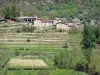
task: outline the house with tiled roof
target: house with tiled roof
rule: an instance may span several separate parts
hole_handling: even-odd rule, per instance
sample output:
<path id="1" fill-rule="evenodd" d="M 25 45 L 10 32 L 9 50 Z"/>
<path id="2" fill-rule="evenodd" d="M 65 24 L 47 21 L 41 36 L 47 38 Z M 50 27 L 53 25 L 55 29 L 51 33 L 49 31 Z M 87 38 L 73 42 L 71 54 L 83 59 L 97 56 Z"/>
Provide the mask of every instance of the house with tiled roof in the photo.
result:
<path id="1" fill-rule="evenodd" d="M 22 17 L 18 17 L 16 18 L 22 22 L 31 23 L 32 23 L 38 18 L 34 17 L 31 17 L 23 16 Z"/>
<path id="2" fill-rule="evenodd" d="M 50 27 L 50 28 L 60 22 L 62 22 L 58 19 L 52 19 L 46 20 L 42 18 L 37 18 L 34 22 L 34 26 L 39 27 Z"/>

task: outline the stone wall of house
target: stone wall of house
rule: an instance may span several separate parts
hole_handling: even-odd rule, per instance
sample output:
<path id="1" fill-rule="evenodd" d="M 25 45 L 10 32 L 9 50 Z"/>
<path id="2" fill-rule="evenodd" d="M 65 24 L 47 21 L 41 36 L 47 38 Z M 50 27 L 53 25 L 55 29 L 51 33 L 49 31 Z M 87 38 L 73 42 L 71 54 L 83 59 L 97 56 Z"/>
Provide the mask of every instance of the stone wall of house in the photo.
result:
<path id="1" fill-rule="evenodd" d="M 60 23 L 59 22 L 56 26 L 56 30 L 59 31 L 65 31 L 69 30 L 68 25 Z"/>

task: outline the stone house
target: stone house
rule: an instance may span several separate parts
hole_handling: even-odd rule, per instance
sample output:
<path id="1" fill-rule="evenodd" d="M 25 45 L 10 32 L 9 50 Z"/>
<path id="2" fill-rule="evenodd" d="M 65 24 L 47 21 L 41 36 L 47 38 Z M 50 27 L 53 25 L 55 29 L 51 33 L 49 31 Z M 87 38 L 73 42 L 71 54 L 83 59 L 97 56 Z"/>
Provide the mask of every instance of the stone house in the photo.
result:
<path id="1" fill-rule="evenodd" d="M 34 22 L 34 26 L 41 29 L 44 28 L 48 28 L 53 26 L 53 20 L 45 20 L 42 18 L 37 18 Z"/>
<path id="2" fill-rule="evenodd" d="M 69 23 L 67 24 L 69 29 L 69 30 L 74 29 L 82 29 L 83 27 L 84 26 L 80 23 Z"/>
<path id="3" fill-rule="evenodd" d="M 83 27 L 84 26 L 80 23 L 68 23 L 64 24 L 60 22 L 61 23 L 56 24 L 56 30 L 59 31 L 67 31 L 73 29 L 82 29 Z"/>
<path id="4" fill-rule="evenodd" d="M 59 31 L 65 31 L 69 30 L 68 25 L 66 24 L 62 24 L 61 22 L 57 24 L 56 25 L 56 30 Z"/>
<path id="5" fill-rule="evenodd" d="M 57 22 L 58 23 L 62 21 L 56 19 L 46 20 L 42 18 L 38 18 L 34 21 L 34 25 L 35 27 L 44 28 L 42 27 L 47 28 L 53 28 L 51 27 L 56 26 Z"/>
<path id="6" fill-rule="evenodd" d="M 43 26 L 48 27 L 52 27 L 53 25 L 53 20 L 42 20 L 42 22 Z"/>

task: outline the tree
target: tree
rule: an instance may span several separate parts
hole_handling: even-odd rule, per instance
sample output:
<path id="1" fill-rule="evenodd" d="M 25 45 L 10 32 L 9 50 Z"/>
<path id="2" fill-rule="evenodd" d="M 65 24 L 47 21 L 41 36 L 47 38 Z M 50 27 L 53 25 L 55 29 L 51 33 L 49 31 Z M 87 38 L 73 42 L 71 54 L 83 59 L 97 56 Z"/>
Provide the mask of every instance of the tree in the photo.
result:
<path id="1" fill-rule="evenodd" d="M 86 49 L 90 48 L 91 40 L 89 34 L 89 30 L 88 26 L 84 25 L 83 38 L 82 42 L 84 50 L 85 49 Z"/>
<path id="2" fill-rule="evenodd" d="M 96 42 L 98 44 L 100 44 L 100 26 L 97 26 L 96 30 L 95 30 Z"/>
<path id="3" fill-rule="evenodd" d="M 90 0 L 88 10 L 89 8 L 88 12 L 89 14 L 87 15 L 89 15 L 91 19 L 96 19 L 96 20 L 100 19 L 99 15 L 100 17 L 100 0 Z"/>
<path id="4" fill-rule="evenodd" d="M 71 62 L 72 60 L 70 56 L 70 52 L 69 54 L 68 51 L 61 51 L 60 53 L 56 54 L 54 61 L 55 62 L 54 65 L 61 69 L 70 69 L 71 67 Z"/>
<path id="5" fill-rule="evenodd" d="M 83 10 L 87 13 L 84 15 L 85 20 L 86 19 L 89 23 L 91 19 L 93 20 L 97 20 L 95 21 L 99 20 L 100 22 L 100 0 L 86 0 L 88 1 L 84 0 L 83 1 L 84 5 L 84 9 L 86 10 Z"/>
<path id="6" fill-rule="evenodd" d="M 6 7 L 4 11 L 5 20 L 6 19 L 10 19 L 11 16 L 11 12 L 9 7 Z"/>
<path id="7" fill-rule="evenodd" d="M 88 62 L 88 64 L 86 66 L 86 72 L 88 72 L 90 61 L 91 55 L 92 57 L 93 48 L 97 47 L 96 46 L 96 38 L 97 40 L 95 33 L 95 29 L 96 31 L 95 27 L 90 26 L 85 23 L 84 28 L 83 34 L 82 45 L 83 53 L 86 58 Z"/>
<path id="8" fill-rule="evenodd" d="M 89 33 L 89 27 L 86 25 L 84 25 L 83 38 L 82 42 L 83 48 L 83 53 L 86 58 L 89 64 L 90 60 L 90 56 L 91 48 L 90 50 L 91 46 L 91 41 Z M 86 71 L 88 71 L 88 66 L 89 68 L 88 64 L 86 67 L 87 67 Z"/>
<path id="9" fill-rule="evenodd" d="M 4 13 L 5 19 L 15 19 L 15 17 L 20 16 L 20 9 L 18 8 L 13 4 L 9 6 L 4 9 Z"/>
<path id="10" fill-rule="evenodd" d="M 17 14 L 15 5 L 13 5 L 12 4 L 11 9 L 12 18 L 15 18 L 16 16 L 16 12 Z"/>
<path id="11" fill-rule="evenodd" d="M 15 17 L 20 16 L 20 9 L 15 6 L 17 5 L 12 4 L 10 7 L 12 8 L 10 10 L 12 15 L 11 16 L 12 19 L 15 19 Z"/>

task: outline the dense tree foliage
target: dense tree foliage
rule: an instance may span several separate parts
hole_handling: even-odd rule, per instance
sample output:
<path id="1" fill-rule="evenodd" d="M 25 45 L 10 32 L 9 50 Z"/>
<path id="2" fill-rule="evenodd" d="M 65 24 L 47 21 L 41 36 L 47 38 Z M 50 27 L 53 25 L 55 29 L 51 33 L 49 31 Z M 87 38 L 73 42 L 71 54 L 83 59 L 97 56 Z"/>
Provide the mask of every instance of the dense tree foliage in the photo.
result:
<path id="1" fill-rule="evenodd" d="M 83 42 L 82 40 L 83 46 L 84 47 L 82 48 L 87 49 L 95 47 L 95 44 L 94 44 L 96 40 L 96 36 L 95 31 L 97 34 L 98 32 L 96 32 L 96 28 L 95 26 L 93 29 L 93 27 L 86 25 L 84 25 L 83 38 Z"/>
<path id="2" fill-rule="evenodd" d="M 67 52 L 69 51 L 62 51 L 55 56 L 55 61 L 54 59 L 55 64 L 54 65 L 61 69 L 70 69 L 71 67 L 71 63 L 70 65 L 71 62 L 70 53 Z"/>
<path id="3" fill-rule="evenodd" d="M 100 0 L 51 0 L 49 1 L 50 3 L 49 2 L 48 4 L 48 0 L 40 0 L 42 1 L 37 0 L 19 0 L 21 1 L 17 0 L 12 0 L 8 2 L 12 3 L 12 2 L 14 3 L 22 9 L 21 12 L 23 12 L 23 15 L 24 13 L 26 17 L 26 15 L 29 16 L 38 15 L 40 17 L 47 16 L 52 18 L 53 17 L 62 17 L 73 18 L 77 17 L 81 19 L 84 18 L 88 21 L 92 19 L 95 20 L 95 19 L 98 20 L 100 19 L 99 15 L 100 16 L 99 12 L 100 14 Z M 17 2 L 21 2 L 22 4 L 21 6 L 17 4 L 19 3 Z M 26 4 L 22 2 L 26 1 L 24 2 L 26 2 Z M 4 0 L 4 4 L 5 2 L 5 0 Z M 24 5 L 24 9 L 23 7 Z M 30 11 L 29 9 L 30 7 Z M 27 9 L 27 13 L 26 11 Z M 32 8 L 34 9 L 31 9 Z M 39 13 L 40 12 L 42 13 Z"/>
<path id="4" fill-rule="evenodd" d="M 86 68 L 86 72 L 89 72 L 89 67 L 90 63 L 94 63 L 92 62 L 94 61 L 91 62 L 91 57 L 95 54 L 93 50 L 93 48 L 97 48 L 95 47 L 100 44 L 100 27 L 98 26 L 90 26 L 85 24 L 84 27 L 83 36 L 82 45 L 83 53 L 86 58 L 88 62 L 88 64 L 86 66 L 87 70 Z M 93 66 L 93 65 L 92 64 L 92 66 Z M 94 65 L 94 67 L 95 67 L 95 66 Z M 92 67 L 92 69 L 93 69 L 93 68 Z"/>
<path id="5" fill-rule="evenodd" d="M 6 9 L 5 7 L 4 14 L 4 15 L 6 19 L 9 19 L 11 15 L 10 10 L 10 8 L 8 6 Z"/>
<path id="6" fill-rule="evenodd" d="M 87 6 L 88 4 L 87 8 L 88 14 L 88 19 L 90 16 L 90 19 L 94 19 L 99 20 L 100 18 L 100 0 L 89 0 Z"/>
<path id="7" fill-rule="evenodd" d="M 16 6 L 12 4 L 12 5 L 9 6 L 4 9 L 4 13 L 5 19 L 16 19 L 14 18 L 20 16 L 20 9 L 16 7 Z"/>
<path id="8" fill-rule="evenodd" d="M 90 0 L 86 1 L 88 0 L 83 0 L 83 7 L 82 5 L 80 9 L 82 16 L 81 14 L 81 18 L 84 18 L 86 22 L 87 21 L 89 24 L 91 20 L 96 20 L 96 23 L 95 24 L 99 25 L 100 23 L 99 24 L 100 20 L 100 13 L 99 15 L 100 11 L 100 0 Z"/>
<path id="9" fill-rule="evenodd" d="M 61 3 L 59 4 L 54 4 L 46 5 L 42 5 L 39 7 L 38 8 L 39 10 L 48 11 L 52 16 L 56 17 L 60 17 L 63 18 L 61 17 L 69 18 L 73 18 L 78 14 L 78 10 L 79 10 L 77 5 L 73 3 L 67 3 L 69 4 Z"/>
<path id="10" fill-rule="evenodd" d="M 74 52 L 66 51 L 62 51 L 60 52 L 57 54 L 56 53 L 54 61 L 55 63 L 54 64 L 57 68 L 62 69 L 72 69 L 80 71 L 84 71 L 87 63 L 88 63 L 88 62 L 79 50 L 79 52 L 72 51 Z M 78 51 L 78 50 L 77 49 L 77 51 Z"/>

